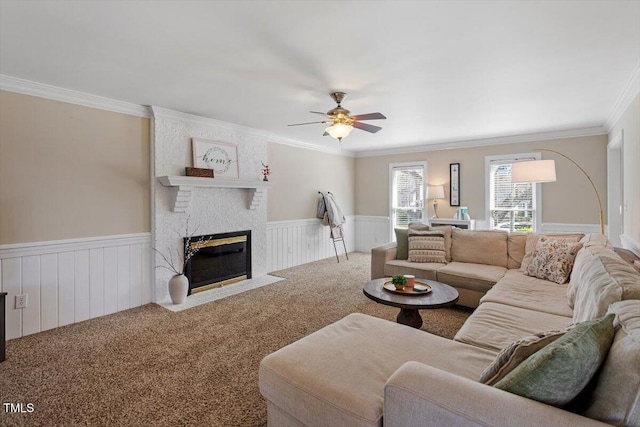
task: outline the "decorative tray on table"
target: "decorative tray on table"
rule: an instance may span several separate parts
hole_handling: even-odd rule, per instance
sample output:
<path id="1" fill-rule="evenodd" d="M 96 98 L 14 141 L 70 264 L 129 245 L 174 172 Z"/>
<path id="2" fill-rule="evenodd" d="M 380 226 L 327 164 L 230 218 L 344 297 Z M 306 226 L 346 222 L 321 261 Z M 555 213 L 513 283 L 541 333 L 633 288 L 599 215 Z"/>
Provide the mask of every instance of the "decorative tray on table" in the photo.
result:
<path id="1" fill-rule="evenodd" d="M 388 281 L 383 284 L 383 288 L 388 291 L 394 293 L 405 295 L 421 295 L 426 294 L 432 291 L 432 287 L 429 284 L 418 281 L 416 281 L 413 288 L 405 288 L 401 290 L 395 288 L 391 281 Z"/>

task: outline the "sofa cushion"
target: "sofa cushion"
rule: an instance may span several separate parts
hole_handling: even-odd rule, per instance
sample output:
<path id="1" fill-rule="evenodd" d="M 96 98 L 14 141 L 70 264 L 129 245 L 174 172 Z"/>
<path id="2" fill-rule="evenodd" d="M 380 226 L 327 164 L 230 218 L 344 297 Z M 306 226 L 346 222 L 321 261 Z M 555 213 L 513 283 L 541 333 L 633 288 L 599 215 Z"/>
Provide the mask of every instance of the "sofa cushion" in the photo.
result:
<path id="1" fill-rule="evenodd" d="M 493 302 L 561 316 L 572 317 L 573 311 L 567 302 L 566 293 L 566 285 L 560 285 L 544 280 L 528 276 L 518 270 L 512 269 L 506 272 L 504 277 L 497 282 L 480 300 L 481 303 L 488 302 Z"/>
<path id="2" fill-rule="evenodd" d="M 452 261 L 480 264 L 492 265 L 507 268 L 507 243 L 508 233 L 503 231 L 489 230 L 477 231 L 452 228 L 451 257 Z"/>
<path id="3" fill-rule="evenodd" d="M 411 262 L 430 263 L 446 263 L 444 237 L 444 233 L 438 230 L 428 231 L 409 229 L 408 238 L 409 255 L 407 259 Z"/>
<path id="4" fill-rule="evenodd" d="M 260 391 L 268 400 L 296 419 L 301 425 L 350 426 L 382 426 L 382 418 L 384 386 L 389 377 L 407 361 L 417 361 L 477 381 L 482 371 L 496 355 L 492 352 L 459 343 L 392 322 L 362 314 L 352 314 L 265 357 L 260 365 L 259 374 Z"/>
<path id="5" fill-rule="evenodd" d="M 436 280 L 436 271 L 445 265 L 440 263 L 414 263 L 407 260 L 388 260 L 384 266 L 384 276 L 389 277 L 396 275 L 400 275 L 411 274 L 418 278 L 430 280 Z"/>
<path id="6" fill-rule="evenodd" d="M 403 260 L 408 260 L 408 229 L 399 228 L 395 228 L 394 231 L 395 231 L 397 247 L 396 259 Z"/>
<path id="7" fill-rule="evenodd" d="M 613 250 L 596 247 L 590 247 L 585 249 L 592 255 L 582 269 L 579 282 L 575 289 L 575 298 L 573 319 L 575 323 L 604 316 L 612 303 L 623 300 L 632 299 L 640 299 L 640 274 L 629 264 L 617 255 Z"/>
<path id="8" fill-rule="evenodd" d="M 582 246 L 582 244 L 561 239 L 548 238 L 544 236 L 537 241 L 533 254 L 526 271 L 527 275 L 554 282 L 559 284 L 563 284 L 567 282 L 571 273 L 576 255 Z"/>
<path id="9" fill-rule="evenodd" d="M 518 395 L 556 406 L 562 406 L 571 402 L 585 387 L 604 361 L 612 342 L 614 334 L 613 321 L 614 315 L 610 314 L 603 318 L 584 322 L 574 327 L 561 337 L 532 355 L 497 383 L 495 387 Z"/>
<path id="10" fill-rule="evenodd" d="M 455 336 L 454 340 L 498 352 L 513 342 L 523 337 L 547 330 L 562 330 L 572 323 L 572 318 L 489 302 L 483 302 L 467 320 Z"/>
<path id="11" fill-rule="evenodd" d="M 520 268 L 525 252 L 526 242 L 527 237 L 529 233 L 514 232 L 509 234 L 507 242 L 508 263 L 507 268 L 512 269 L 516 269 Z"/>
<path id="12" fill-rule="evenodd" d="M 436 280 L 448 284 L 457 288 L 462 288 L 485 292 L 490 289 L 496 282 L 502 278 L 507 271 L 507 268 L 491 265 L 458 262 L 454 261 L 436 270 Z"/>
<path id="13" fill-rule="evenodd" d="M 530 356 L 549 344 L 553 342 L 565 334 L 566 330 L 554 331 L 542 332 L 519 339 L 502 350 L 497 356 L 490 366 L 486 368 L 483 372 L 479 381 L 488 385 L 494 385 Z"/>
<path id="14" fill-rule="evenodd" d="M 591 394 L 590 405 L 584 415 L 604 422 L 620 426 L 627 426 L 640 425 L 640 300 L 628 300 L 614 303 L 610 307 L 608 312 L 616 315 L 615 323 L 617 328 L 612 345 L 598 376 L 595 388 Z"/>
<path id="15" fill-rule="evenodd" d="M 542 237 L 567 240 L 573 242 L 577 242 L 584 237 L 584 233 L 546 233 L 544 234 L 529 234 L 527 237 L 525 247 L 525 252 L 524 256 L 522 260 L 520 270 L 525 273 L 532 258 L 538 240 Z"/>
<path id="16" fill-rule="evenodd" d="M 599 233 L 589 233 L 584 235 L 582 239 L 579 242 L 583 244 L 583 247 L 588 247 L 597 246 L 612 249 L 614 248 L 607 236 Z"/>

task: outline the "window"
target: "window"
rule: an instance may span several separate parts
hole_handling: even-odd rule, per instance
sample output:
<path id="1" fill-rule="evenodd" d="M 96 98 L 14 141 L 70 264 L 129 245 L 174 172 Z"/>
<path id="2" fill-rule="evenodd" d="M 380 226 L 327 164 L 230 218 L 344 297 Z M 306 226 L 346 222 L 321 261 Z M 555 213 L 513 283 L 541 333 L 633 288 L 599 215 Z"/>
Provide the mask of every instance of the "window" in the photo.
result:
<path id="1" fill-rule="evenodd" d="M 511 167 L 514 162 L 540 159 L 540 153 L 523 154 L 502 156 L 489 156 L 485 158 L 486 176 L 486 216 L 491 229 L 525 232 L 535 232 L 539 230 L 541 214 L 540 205 L 540 191 L 536 184 L 526 183 L 512 184 L 511 179 Z"/>
<path id="2" fill-rule="evenodd" d="M 395 238 L 393 228 L 407 228 L 409 223 L 414 222 L 422 222 L 425 217 L 424 209 L 425 205 L 424 201 L 426 169 L 426 162 L 416 162 L 412 163 L 404 163 L 390 164 L 390 205 L 391 231 L 392 240 Z"/>

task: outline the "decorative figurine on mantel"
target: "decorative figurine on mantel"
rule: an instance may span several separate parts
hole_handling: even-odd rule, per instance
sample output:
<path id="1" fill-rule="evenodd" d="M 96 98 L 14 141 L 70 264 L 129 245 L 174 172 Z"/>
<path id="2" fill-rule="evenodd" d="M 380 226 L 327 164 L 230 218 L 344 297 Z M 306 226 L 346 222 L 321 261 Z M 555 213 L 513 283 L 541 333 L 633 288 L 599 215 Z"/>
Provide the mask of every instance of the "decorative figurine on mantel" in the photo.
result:
<path id="1" fill-rule="evenodd" d="M 268 181 L 268 176 L 269 176 L 271 172 L 269 166 L 264 164 L 264 162 L 261 162 L 262 166 L 261 172 L 263 175 L 263 181 Z"/>

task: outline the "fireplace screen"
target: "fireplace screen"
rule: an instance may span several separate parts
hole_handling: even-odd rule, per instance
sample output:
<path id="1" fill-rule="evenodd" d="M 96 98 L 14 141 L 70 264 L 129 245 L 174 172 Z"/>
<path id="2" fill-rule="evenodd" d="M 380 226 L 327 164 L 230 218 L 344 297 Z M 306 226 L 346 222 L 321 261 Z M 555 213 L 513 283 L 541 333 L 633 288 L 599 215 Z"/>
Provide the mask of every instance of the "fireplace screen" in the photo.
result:
<path id="1" fill-rule="evenodd" d="M 194 236 L 190 238 L 185 238 L 185 243 L 189 245 L 196 245 L 199 240 L 211 237 L 191 259 L 187 262 L 186 274 L 189 280 L 189 294 L 206 290 L 251 278 L 251 230 L 225 233 L 203 236 Z"/>

